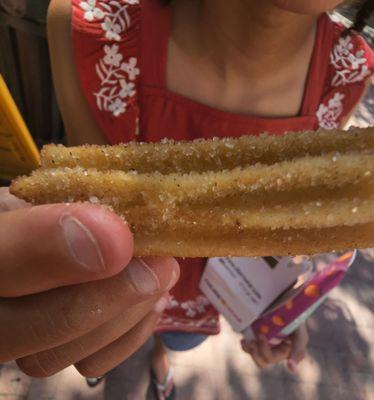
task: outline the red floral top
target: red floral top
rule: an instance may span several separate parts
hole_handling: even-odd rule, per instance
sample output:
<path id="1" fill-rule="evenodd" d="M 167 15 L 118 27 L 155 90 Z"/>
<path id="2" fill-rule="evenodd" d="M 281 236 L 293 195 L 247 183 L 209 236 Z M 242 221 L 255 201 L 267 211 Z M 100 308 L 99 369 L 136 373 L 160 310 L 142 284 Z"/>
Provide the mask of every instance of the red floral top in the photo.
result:
<path id="1" fill-rule="evenodd" d="M 324 14 L 319 18 L 314 48 L 302 104 L 299 115 L 289 118 L 262 118 L 221 111 L 191 100 L 168 90 L 165 83 L 168 40 L 171 24 L 171 8 L 160 4 L 159 0 L 72 0 L 72 34 L 76 65 L 82 89 L 93 117 L 111 144 L 134 140 L 147 141 L 157 141 L 163 138 L 186 139 L 234 136 L 249 134 L 258 134 L 265 131 L 275 134 L 282 134 L 287 131 L 316 130 L 320 127 L 328 129 L 339 127 L 344 119 L 352 110 L 364 93 L 366 82 L 374 72 L 374 54 L 360 35 L 353 34 L 343 38 L 341 34 L 344 28 Z M 218 314 L 197 288 L 206 260 L 202 259 L 185 259 L 180 261 L 182 271 L 180 280 L 173 290 L 171 304 L 162 317 L 158 327 L 158 331 L 182 331 L 214 334 L 219 332 Z"/>

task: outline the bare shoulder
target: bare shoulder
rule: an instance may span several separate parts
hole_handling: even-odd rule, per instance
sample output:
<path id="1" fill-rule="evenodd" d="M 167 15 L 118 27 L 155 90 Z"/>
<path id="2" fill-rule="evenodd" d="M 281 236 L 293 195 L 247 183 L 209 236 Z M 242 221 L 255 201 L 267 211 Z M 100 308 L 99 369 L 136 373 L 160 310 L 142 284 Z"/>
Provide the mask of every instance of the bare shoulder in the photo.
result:
<path id="1" fill-rule="evenodd" d="M 48 30 L 54 32 L 58 30 L 62 30 L 67 29 L 67 33 L 69 33 L 71 22 L 71 0 L 51 0 L 48 10 L 47 18 Z"/>
<path id="2" fill-rule="evenodd" d="M 69 143 L 75 145 L 90 143 L 102 144 L 107 143 L 103 135 L 98 126 L 92 117 L 85 98 L 81 89 L 74 58 L 72 31 L 72 11 L 71 0 L 51 0 L 48 11 L 47 20 L 47 30 L 50 53 L 52 72 L 56 94 L 63 120 Z"/>
<path id="3" fill-rule="evenodd" d="M 59 58 L 60 54 L 63 54 L 64 59 L 68 58 L 69 62 L 73 62 L 72 55 L 71 23 L 72 15 L 71 0 L 51 0 L 48 10 L 47 17 L 47 33 L 50 50 L 52 58 L 52 68 L 53 66 L 53 62 L 55 58 Z"/>

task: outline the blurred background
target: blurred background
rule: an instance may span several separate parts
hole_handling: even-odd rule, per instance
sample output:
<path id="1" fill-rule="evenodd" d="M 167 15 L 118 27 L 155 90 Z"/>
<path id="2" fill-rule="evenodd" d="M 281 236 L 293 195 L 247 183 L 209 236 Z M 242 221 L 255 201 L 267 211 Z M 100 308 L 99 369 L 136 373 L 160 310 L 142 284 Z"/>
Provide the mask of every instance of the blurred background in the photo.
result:
<path id="1" fill-rule="evenodd" d="M 62 122 L 59 114 L 52 83 L 46 34 L 46 16 L 49 0 L 0 0 L 0 72 L 3 76 L 38 146 L 53 141 L 61 141 L 64 135 Z"/>
<path id="2" fill-rule="evenodd" d="M 212 338 L 195 350 L 181 354 L 172 354 L 171 358 L 175 371 L 178 394 L 177 399 L 185 400 L 245 399 L 330 400 L 374 400 L 374 249 L 361 252 L 341 286 L 333 291 L 332 295 L 309 321 L 310 337 L 309 354 L 296 375 L 291 375 L 281 365 L 269 371 L 259 371 L 247 355 L 241 351 L 237 334 L 222 320 L 222 334 Z M 48 142 L 64 142 L 64 130 L 55 97 L 51 76 L 45 24 L 49 0 L 0 0 L 0 72 L 4 77 L 17 104 L 39 148 Z M 0 365 L 0 400 L 34 400 L 153 399 L 152 394 L 148 392 L 149 378 L 149 358 L 152 339 L 126 362 L 108 374 L 104 382 L 94 389 L 88 388 L 84 380 L 73 368 L 69 368 L 53 377 L 43 380 L 32 379 L 22 374 L 13 363 Z M 374 125 L 374 89 L 372 85 L 349 124 L 356 126 Z M 337 15 L 345 24 L 355 16 L 355 7 L 343 6 Z M 364 33 L 368 41 L 374 42 L 374 19 Z"/>

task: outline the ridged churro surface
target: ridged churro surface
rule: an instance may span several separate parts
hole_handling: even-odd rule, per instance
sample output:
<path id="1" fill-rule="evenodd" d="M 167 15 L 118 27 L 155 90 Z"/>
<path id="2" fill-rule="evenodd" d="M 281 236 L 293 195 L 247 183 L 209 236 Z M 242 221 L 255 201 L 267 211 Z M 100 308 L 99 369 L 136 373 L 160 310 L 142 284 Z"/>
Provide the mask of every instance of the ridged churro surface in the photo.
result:
<path id="1" fill-rule="evenodd" d="M 301 157 L 306 155 L 317 156 L 328 153 L 335 152 L 359 151 L 374 147 L 374 139 L 373 128 L 364 130 L 355 128 L 348 131 L 326 131 L 294 133 L 278 136 L 264 134 L 258 137 L 254 136 L 245 136 L 237 138 L 214 139 L 208 140 L 200 139 L 188 142 L 182 141 L 177 142 L 166 140 L 156 143 L 141 143 L 131 142 L 126 144 L 111 146 L 81 146 L 68 148 L 61 145 L 46 145 L 42 151 L 42 168 L 72 167 L 95 168 L 99 170 L 111 170 L 116 169 L 126 171 L 134 170 L 140 173 L 153 173 L 157 171 L 164 174 L 176 172 L 181 173 L 212 171 L 219 171 L 258 163 L 269 164 Z"/>
<path id="2" fill-rule="evenodd" d="M 83 146 L 72 148 L 57 146 L 46 146 L 42 152 L 42 167 L 31 175 L 14 181 L 11 187 L 12 193 L 35 204 L 83 201 L 108 205 L 128 222 L 134 234 L 136 255 L 170 255 L 183 257 L 238 256 L 261 256 L 273 254 L 309 254 L 354 248 L 374 247 L 374 128 L 347 131 L 291 133 L 283 136 L 242 137 L 237 139 L 201 140 L 190 142 L 170 142 L 108 146 Z"/>

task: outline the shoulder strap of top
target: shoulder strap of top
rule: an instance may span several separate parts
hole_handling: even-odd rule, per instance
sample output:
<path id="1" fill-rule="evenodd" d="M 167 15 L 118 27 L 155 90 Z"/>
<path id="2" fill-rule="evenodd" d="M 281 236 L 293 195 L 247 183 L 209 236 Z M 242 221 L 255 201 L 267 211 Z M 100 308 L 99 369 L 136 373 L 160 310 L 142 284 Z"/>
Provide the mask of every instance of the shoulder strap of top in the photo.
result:
<path id="1" fill-rule="evenodd" d="M 342 35 L 345 28 L 341 23 L 333 22 L 334 31 L 332 48 L 330 54 L 330 59 L 329 78 L 331 79 L 328 83 L 333 87 L 343 86 L 351 84 L 365 81 L 373 74 L 374 64 L 374 55 L 373 51 L 360 34 L 352 33 L 346 36 Z"/>
<path id="2" fill-rule="evenodd" d="M 139 109 L 138 100 L 139 74 L 138 60 L 140 51 L 140 16 L 141 12 L 139 0 L 72 0 L 72 35 L 74 50 L 74 58 L 81 86 L 92 114 L 110 144 L 135 140 L 138 127 Z"/>
<path id="3" fill-rule="evenodd" d="M 324 90 L 316 114 L 320 127 L 327 129 L 334 129 L 340 126 L 342 121 L 350 114 L 364 93 L 366 88 L 367 82 L 374 73 L 374 55 L 373 51 L 361 36 L 355 33 L 344 36 L 342 32 L 346 29 L 341 23 L 330 20 L 333 34 L 331 48 L 329 49 L 328 68 L 324 85 Z"/>
<path id="4" fill-rule="evenodd" d="M 142 15 L 141 20 L 142 32 L 141 36 L 142 40 L 141 46 L 141 54 L 142 86 L 161 87 L 165 87 L 167 57 L 168 49 L 168 42 L 171 26 L 171 7 L 162 3 L 160 0 L 142 0 Z"/>
<path id="5" fill-rule="evenodd" d="M 304 93 L 303 105 L 302 106 L 301 115 L 315 115 L 316 109 L 318 108 L 324 89 L 325 82 L 328 71 L 328 59 L 333 39 L 333 35 L 331 21 L 326 14 L 322 14 L 318 20 L 314 46 L 308 73 L 308 76 Z"/>

